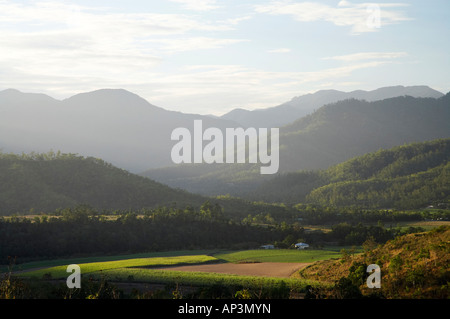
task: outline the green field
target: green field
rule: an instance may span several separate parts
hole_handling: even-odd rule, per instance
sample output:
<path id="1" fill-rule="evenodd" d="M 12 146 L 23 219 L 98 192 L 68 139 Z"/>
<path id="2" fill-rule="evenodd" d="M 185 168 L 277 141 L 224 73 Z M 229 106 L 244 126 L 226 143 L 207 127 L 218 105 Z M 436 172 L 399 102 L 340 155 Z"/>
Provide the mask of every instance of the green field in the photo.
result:
<path id="1" fill-rule="evenodd" d="M 340 257 L 340 250 L 344 247 L 338 246 L 340 247 L 331 247 L 321 250 L 301 250 L 285 249 L 251 250 L 232 252 L 222 252 L 213 255 L 213 256 L 226 262 L 238 263 L 251 262 L 279 262 L 302 263 L 309 263 L 321 260 Z M 345 247 L 345 248 L 349 249 L 349 247 Z"/>
<path id="2" fill-rule="evenodd" d="M 56 280 L 64 280 L 69 275 L 66 270 L 68 264 L 76 263 L 81 267 L 82 278 L 92 278 L 98 280 L 104 279 L 110 282 L 123 283 L 141 283 L 171 285 L 181 285 L 193 287 L 211 287 L 215 286 L 230 287 L 244 287 L 254 291 L 264 289 L 277 289 L 277 287 L 283 287 L 295 292 L 302 292 L 307 285 L 317 285 L 315 281 L 300 280 L 296 278 L 286 278 L 251 276 L 204 272 L 191 272 L 164 270 L 155 267 L 216 263 L 282 262 L 297 263 L 307 263 L 325 259 L 336 258 L 340 256 L 340 247 L 334 247 L 329 249 L 317 250 L 301 250 L 284 249 L 262 250 L 230 251 L 213 252 L 209 251 L 185 251 L 132 255 L 88 258 L 54 261 L 24 264 L 22 268 L 27 269 L 18 274 L 21 278 L 29 278 L 35 280 L 40 280 L 44 278 Z M 40 269 L 29 269 L 33 266 Z"/>
<path id="3" fill-rule="evenodd" d="M 213 252 L 209 251 L 185 251 L 132 255 L 74 259 L 33 263 L 23 265 L 21 269 L 30 269 L 21 272 L 19 276 L 26 278 L 39 279 L 43 278 L 64 279 L 68 276 L 66 269 L 68 264 L 76 263 L 80 266 L 82 274 L 98 279 L 103 278 L 115 282 L 129 282 L 171 284 L 179 284 L 195 286 L 209 286 L 217 284 L 230 286 L 259 287 L 272 287 L 282 283 L 294 290 L 301 290 L 308 284 L 314 284 L 310 282 L 302 281 L 292 278 L 280 278 L 248 276 L 200 272 L 189 272 L 155 269 L 155 267 L 188 265 L 190 264 L 221 263 L 276 262 L 305 263 L 339 257 L 341 246 L 320 250 L 301 250 L 284 249 L 262 250 L 230 251 Z M 39 269 L 31 269 L 31 267 L 39 267 Z"/>
<path id="4" fill-rule="evenodd" d="M 54 259 L 30 262 L 14 265 L 13 271 L 28 271 L 33 269 L 42 268 L 48 268 L 58 266 L 66 266 L 70 264 L 82 264 L 103 262 L 125 260 L 137 259 L 142 258 L 165 257 L 187 256 L 194 255 L 208 255 L 214 252 L 213 251 L 207 250 L 196 250 L 194 251 L 188 250 L 184 251 L 178 251 L 158 252 L 144 253 L 125 255 L 103 256 L 99 256 L 79 258 L 59 259 Z M 8 269 L 8 267 L 4 266 L 0 268 L 0 272 L 6 272 Z"/>
<path id="5" fill-rule="evenodd" d="M 225 274 L 202 272 L 190 272 L 162 270 L 148 270 L 133 268 L 123 269 L 123 268 L 104 271 L 103 276 L 117 282 L 130 282 L 130 278 L 135 282 L 141 282 L 163 284 L 182 285 L 187 286 L 204 287 L 218 285 L 235 287 L 240 286 L 252 289 L 274 287 L 278 285 L 285 285 L 294 291 L 300 292 L 308 285 L 315 285 L 317 282 L 306 280 L 300 280 L 293 278 L 262 277 L 258 276 L 245 276 L 241 275 Z"/>
<path id="6" fill-rule="evenodd" d="M 133 268 L 146 268 L 157 267 L 205 263 L 217 261 L 216 258 L 206 255 L 182 255 L 178 256 L 151 257 L 145 258 L 130 258 L 118 260 L 81 263 L 79 264 L 82 274 L 90 274 L 109 271 L 110 270 L 123 269 L 129 271 Z M 58 266 L 50 267 L 25 272 L 19 275 L 34 278 L 41 278 L 45 275 L 52 278 L 57 279 L 64 278 L 68 276 L 66 271 L 67 265 L 62 265 Z"/>

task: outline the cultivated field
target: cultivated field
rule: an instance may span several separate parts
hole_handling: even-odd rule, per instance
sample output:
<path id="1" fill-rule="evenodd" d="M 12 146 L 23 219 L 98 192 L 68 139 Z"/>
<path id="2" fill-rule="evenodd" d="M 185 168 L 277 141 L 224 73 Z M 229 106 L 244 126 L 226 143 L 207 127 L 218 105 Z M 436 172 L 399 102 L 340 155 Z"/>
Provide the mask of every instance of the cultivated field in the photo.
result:
<path id="1" fill-rule="evenodd" d="M 295 272 L 309 265 L 311 263 L 288 263 L 266 262 L 261 263 L 242 263 L 238 264 L 230 263 L 208 264 L 186 266 L 164 267 L 158 269 L 163 270 L 175 271 L 194 272 L 202 272 L 213 273 L 232 274 L 246 276 L 280 277 L 284 278 L 288 278 Z"/>
<path id="2" fill-rule="evenodd" d="M 291 277 L 294 273 L 315 261 L 340 257 L 340 246 L 321 250 L 301 250 L 285 249 L 234 251 L 222 251 L 218 252 L 206 251 L 187 251 L 104 257 L 64 260 L 60 261 L 49 261 L 47 266 L 44 262 L 21 265 L 22 270 L 17 273 L 20 277 L 58 282 L 62 282 L 69 275 L 66 271 L 68 264 L 78 264 L 81 269 L 82 278 L 99 279 L 104 279 L 122 286 L 138 286 L 142 287 L 152 285 L 179 285 L 193 287 L 210 287 L 216 285 L 234 287 L 239 286 L 251 289 L 261 289 L 261 287 L 274 287 L 286 285 L 292 291 L 301 291 L 308 285 L 314 285 L 314 282 Z"/>

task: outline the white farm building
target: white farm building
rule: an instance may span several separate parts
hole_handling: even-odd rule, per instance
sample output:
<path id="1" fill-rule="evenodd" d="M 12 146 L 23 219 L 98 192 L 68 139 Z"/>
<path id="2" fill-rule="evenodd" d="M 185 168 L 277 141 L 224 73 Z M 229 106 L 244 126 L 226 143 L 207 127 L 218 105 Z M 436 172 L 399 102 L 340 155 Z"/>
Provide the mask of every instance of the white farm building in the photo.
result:
<path id="1" fill-rule="evenodd" d="M 295 244 L 295 247 L 298 249 L 305 249 L 309 248 L 309 245 L 305 243 L 299 243 Z"/>

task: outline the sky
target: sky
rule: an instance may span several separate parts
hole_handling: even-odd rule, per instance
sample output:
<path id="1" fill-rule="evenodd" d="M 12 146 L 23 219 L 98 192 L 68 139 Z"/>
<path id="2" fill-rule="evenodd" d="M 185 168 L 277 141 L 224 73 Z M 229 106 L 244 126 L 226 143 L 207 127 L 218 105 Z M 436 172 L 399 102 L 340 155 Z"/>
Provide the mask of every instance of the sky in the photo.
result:
<path id="1" fill-rule="evenodd" d="M 126 0 L 105 1 L 101 0 L 79 1 L 20 1 L 0 0 L 0 90 L 12 88 L 25 92 L 44 93 L 58 99 L 64 99 L 79 93 L 106 88 L 121 88 L 140 95 L 152 104 L 166 109 L 189 113 L 221 115 L 235 108 L 253 109 L 271 107 L 288 101 L 297 96 L 326 89 L 334 89 L 348 92 L 359 89 L 370 90 L 393 85 L 426 85 L 445 93 L 450 92 L 450 0 L 376 2 L 348 1 L 242 0 L 170 0 L 160 1 Z"/>

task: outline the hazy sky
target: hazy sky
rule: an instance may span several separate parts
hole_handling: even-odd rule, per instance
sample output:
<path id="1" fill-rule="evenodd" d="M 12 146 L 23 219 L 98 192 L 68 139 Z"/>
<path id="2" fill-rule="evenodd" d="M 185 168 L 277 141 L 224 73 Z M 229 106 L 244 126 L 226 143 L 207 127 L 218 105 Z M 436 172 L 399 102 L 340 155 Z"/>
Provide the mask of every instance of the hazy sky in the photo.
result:
<path id="1" fill-rule="evenodd" d="M 104 88 L 123 88 L 138 94 L 157 106 L 188 113 L 215 114 L 219 115 L 237 107 L 252 109 L 278 105 L 296 96 L 324 89 L 336 89 L 346 91 L 361 89 L 369 90 L 392 85 L 427 85 L 444 93 L 450 92 L 450 0 L 385 2 L 329 1 L 174 0 L 158 1 L 117 0 L 113 1 L 18 1 L 0 0 L 0 89 L 15 88 L 25 92 L 41 92 L 60 99 L 79 93 Z"/>

